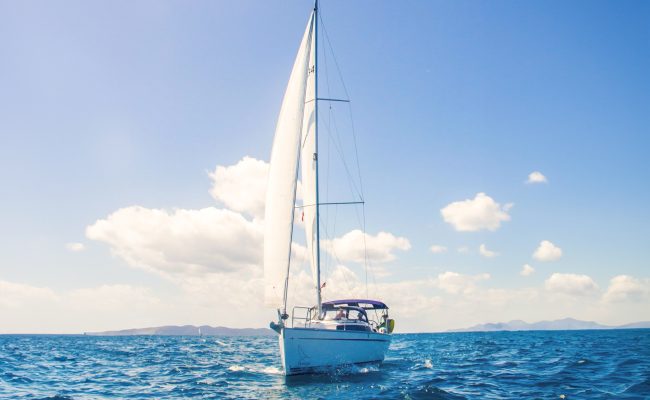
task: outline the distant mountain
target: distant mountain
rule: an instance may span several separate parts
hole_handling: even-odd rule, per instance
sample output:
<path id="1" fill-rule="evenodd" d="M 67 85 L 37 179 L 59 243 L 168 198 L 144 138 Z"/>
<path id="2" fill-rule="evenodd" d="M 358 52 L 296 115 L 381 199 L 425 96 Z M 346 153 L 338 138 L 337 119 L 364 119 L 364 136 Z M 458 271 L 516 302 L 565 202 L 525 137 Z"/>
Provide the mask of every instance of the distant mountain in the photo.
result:
<path id="1" fill-rule="evenodd" d="M 154 335 L 171 336 L 175 335 L 180 336 L 198 336 L 201 334 L 207 336 L 268 336 L 275 335 L 275 332 L 267 328 L 243 328 L 243 329 L 223 327 L 213 327 L 205 325 L 199 327 L 192 325 L 185 325 L 181 326 L 166 326 L 143 328 L 129 329 L 113 331 L 95 332 L 87 332 L 86 335 L 99 336 L 131 336 Z"/>
<path id="2" fill-rule="evenodd" d="M 650 321 L 632 323 L 619 326 L 612 326 L 604 325 L 591 321 L 583 321 L 569 318 L 559 320 L 530 323 L 520 320 L 515 320 L 507 322 L 480 324 L 468 328 L 448 330 L 448 332 L 479 332 L 484 331 L 488 332 L 499 331 L 517 331 L 540 330 L 580 330 L 603 329 L 629 329 L 650 328 Z"/>
<path id="3" fill-rule="evenodd" d="M 650 321 L 644 321 L 642 322 L 638 322 L 622 325 L 617 328 L 621 329 L 650 329 Z"/>

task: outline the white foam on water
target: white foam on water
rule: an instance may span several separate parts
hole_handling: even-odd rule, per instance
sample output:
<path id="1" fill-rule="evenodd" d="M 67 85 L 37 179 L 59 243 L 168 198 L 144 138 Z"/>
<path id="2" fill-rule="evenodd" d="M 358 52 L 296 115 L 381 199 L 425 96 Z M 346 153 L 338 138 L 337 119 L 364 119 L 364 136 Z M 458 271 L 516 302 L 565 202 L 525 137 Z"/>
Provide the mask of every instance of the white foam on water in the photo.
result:
<path id="1" fill-rule="evenodd" d="M 266 367 L 260 372 L 267 374 L 277 375 L 282 374 L 282 371 L 276 367 Z"/>
<path id="2" fill-rule="evenodd" d="M 344 374 L 342 375 L 351 374 L 366 374 L 371 372 L 375 372 L 379 371 L 379 366 L 372 365 L 364 366 L 359 366 L 351 365 L 339 370 L 339 374 Z"/>
<path id="3" fill-rule="evenodd" d="M 231 365 L 227 370 L 234 372 L 239 372 L 244 371 L 263 374 L 276 375 L 282 375 L 282 370 L 276 367 L 271 366 L 262 368 L 262 367 L 235 365 Z"/>

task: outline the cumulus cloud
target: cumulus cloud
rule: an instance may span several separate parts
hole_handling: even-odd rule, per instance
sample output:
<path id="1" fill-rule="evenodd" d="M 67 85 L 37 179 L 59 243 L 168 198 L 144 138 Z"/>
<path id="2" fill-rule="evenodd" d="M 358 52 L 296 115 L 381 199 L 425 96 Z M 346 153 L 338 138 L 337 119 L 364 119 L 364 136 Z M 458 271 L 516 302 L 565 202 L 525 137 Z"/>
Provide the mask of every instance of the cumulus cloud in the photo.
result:
<path id="1" fill-rule="evenodd" d="M 384 232 L 380 232 L 374 236 L 363 232 L 359 230 L 353 230 L 340 237 L 323 243 L 325 248 L 341 261 L 364 262 L 366 253 L 369 261 L 374 262 L 386 262 L 396 259 L 394 252 L 397 250 L 405 251 L 411 248 L 409 240 L 403 237 L 397 237 L 390 233 Z M 364 252 L 364 243 L 366 250 Z"/>
<path id="2" fill-rule="evenodd" d="M 166 275 L 175 274 L 194 274 L 208 272 L 225 272 L 257 267 L 261 263 L 263 235 L 260 223 L 248 220 L 238 213 L 228 210 L 211 207 L 197 210 L 178 209 L 170 211 L 133 206 L 117 210 L 104 219 L 100 219 L 86 229 L 86 234 L 89 239 L 105 242 L 111 247 L 113 253 L 122 258 L 130 265 Z"/>
<path id="3" fill-rule="evenodd" d="M 560 293 L 572 295 L 582 296 L 591 294 L 599 288 L 590 276 L 585 275 L 568 273 L 553 273 L 545 282 L 545 289 L 554 293 Z"/>
<path id="4" fill-rule="evenodd" d="M 627 275 L 618 275 L 611 279 L 607 290 L 602 299 L 607 302 L 620 302 L 628 300 L 637 301 L 647 299 L 650 297 L 650 279 L 643 280 Z"/>
<path id="5" fill-rule="evenodd" d="M 528 264 L 524 264 L 521 271 L 520 270 L 520 275 L 524 276 L 528 276 L 532 275 L 535 271 L 535 269 L 531 266 Z"/>
<path id="6" fill-rule="evenodd" d="M 547 240 L 542 240 L 538 247 L 533 254 L 533 258 L 537 259 L 537 260 L 546 262 L 549 261 L 555 261 L 561 258 L 562 254 L 562 249 L 555 245 L 551 242 Z"/>
<path id="7" fill-rule="evenodd" d="M 256 217 L 263 217 L 264 212 L 269 166 L 267 162 L 246 156 L 236 164 L 231 166 L 217 166 L 214 172 L 209 173 L 212 183 L 210 194 L 228 208 L 235 211 L 244 212 Z"/>
<path id="8" fill-rule="evenodd" d="M 433 245 L 430 247 L 430 251 L 435 254 L 439 254 L 447 252 L 447 250 L 448 250 L 446 246 L 438 245 Z"/>
<path id="9" fill-rule="evenodd" d="M 498 252 L 492 251 L 488 249 L 487 248 L 485 244 L 481 244 L 479 247 L 479 252 L 483 257 L 488 258 L 492 258 L 498 256 L 499 254 Z"/>
<path id="10" fill-rule="evenodd" d="M 530 184 L 543 183 L 548 183 L 547 179 L 542 173 L 538 171 L 534 171 L 529 174 L 526 183 Z"/>
<path id="11" fill-rule="evenodd" d="M 84 250 L 85 248 L 84 244 L 79 242 L 71 242 L 66 244 L 66 249 L 72 252 L 80 252 Z"/>
<path id="12" fill-rule="evenodd" d="M 477 282 L 490 279 L 490 274 L 485 273 L 474 275 L 467 275 L 458 273 L 456 272 L 448 271 L 438 275 L 436 283 L 439 288 L 451 294 L 468 294 L 474 292 L 477 287 Z"/>
<path id="13" fill-rule="evenodd" d="M 497 230 L 503 221 L 509 221 L 511 218 L 508 212 L 513 205 L 509 203 L 502 206 L 484 193 L 477 193 L 474 199 L 468 199 L 451 203 L 440 210 L 444 221 L 452 225 L 458 231 L 478 231 L 486 229 L 492 231 Z"/>

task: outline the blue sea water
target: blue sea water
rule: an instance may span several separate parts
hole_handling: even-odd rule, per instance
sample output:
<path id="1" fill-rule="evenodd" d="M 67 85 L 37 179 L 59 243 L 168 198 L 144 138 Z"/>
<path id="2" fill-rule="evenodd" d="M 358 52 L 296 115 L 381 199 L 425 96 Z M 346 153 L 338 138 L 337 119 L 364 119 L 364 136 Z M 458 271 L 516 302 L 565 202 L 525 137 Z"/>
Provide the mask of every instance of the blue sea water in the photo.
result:
<path id="1" fill-rule="evenodd" d="M 482 399 L 486 398 L 549 399 L 608 399 L 650 399 L 650 330 L 611 330 L 605 331 L 566 331 L 419 334 L 395 334 L 384 364 L 379 367 L 338 370 L 328 375 L 284 377 L 281 373 L 276 337 L 121 337 L 0 335 L 0 398 L 23 399 L 174 399 L 179 398 L 250 399 Z"/>

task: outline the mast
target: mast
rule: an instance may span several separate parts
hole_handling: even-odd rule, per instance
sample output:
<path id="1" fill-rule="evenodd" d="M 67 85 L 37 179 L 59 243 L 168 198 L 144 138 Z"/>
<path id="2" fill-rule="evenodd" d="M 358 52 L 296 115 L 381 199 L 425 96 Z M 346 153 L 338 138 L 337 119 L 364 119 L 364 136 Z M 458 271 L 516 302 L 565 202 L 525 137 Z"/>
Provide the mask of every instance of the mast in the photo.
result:
<path id="1" fill-rule="evenodd" d="M 321 286 L 320 267 L 320 231 L 319 227 L 320 223 L 319 216 L 319 200 L 318 145 L 318 58 L 318 0 L 315 0 L 314 9 L 314 67 L 314 104 L 315 126 L 314 134 L 315 142 L 315 150 L 314 154 L 315 168 L 315 182 L 316 200 L 315 204 L 316 210 L 315 216 L 316 220 L 316 241 L 317 251 L 316 274 L 317 274 L 316 281 L 318 316 L 320 318 L 322 311 Z"/>

